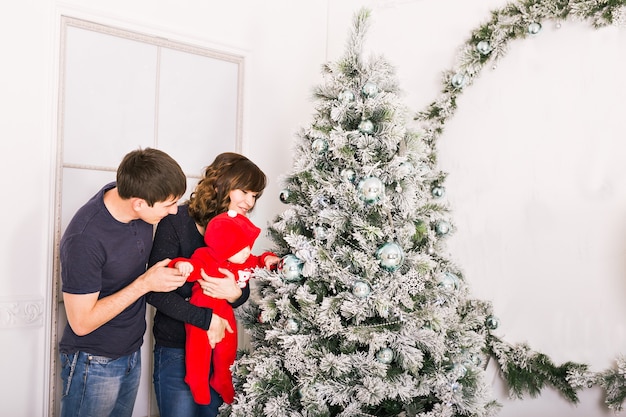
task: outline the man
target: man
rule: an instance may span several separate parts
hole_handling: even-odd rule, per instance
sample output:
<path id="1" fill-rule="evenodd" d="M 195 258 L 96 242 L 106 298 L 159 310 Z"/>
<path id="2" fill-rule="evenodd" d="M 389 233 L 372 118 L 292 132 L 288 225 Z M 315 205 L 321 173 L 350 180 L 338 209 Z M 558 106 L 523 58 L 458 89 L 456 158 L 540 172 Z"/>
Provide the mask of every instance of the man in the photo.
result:
<path id="1" fill-rule="evenodd" d="M 131 417 L 138 389 L 141 370 L 140 351 L 146 327 L 145 318 L 145 294 L 149 292 L 169 292 L 181 286 L 186 280 L 175 268 L 168 268 L 166 259 L 145 270 L 152 247 L 153 228 L 165 215 L 177 213 L 177 202 L 186 190 L 186 178 L 180 166 L 167 154 L 156 149 L 146 148 L 127 153 L 118 167 L 116 182 L 107 184 L 74 215 L 61 240 L 60 253 L 63 298 L 68 322 L 59 345 L 63 385 L 61 416 Z"/>

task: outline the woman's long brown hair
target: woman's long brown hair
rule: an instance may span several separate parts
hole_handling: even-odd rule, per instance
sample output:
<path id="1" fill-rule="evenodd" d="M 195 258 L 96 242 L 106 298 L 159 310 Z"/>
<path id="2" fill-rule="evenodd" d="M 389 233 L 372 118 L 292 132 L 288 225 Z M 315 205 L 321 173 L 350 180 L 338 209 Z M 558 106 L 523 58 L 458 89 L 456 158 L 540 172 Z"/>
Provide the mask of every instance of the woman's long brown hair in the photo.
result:
<path id="1" fill-rule="evenodd" d="M 218 214 L 227 211 L 230 203 L 229 192 L 236 189 L 257 193 L 257 199 L 260 197 L 267 184 L 266 176 L 259 167 L 246 157 L 237 153 L 228 152 L 218 155 L 212 163 L 205 168 L 203 177 L 198 183 L 188 202 L 188 209 L 191 216 L 199 226 L 205 227 L 212 218 Z"/>

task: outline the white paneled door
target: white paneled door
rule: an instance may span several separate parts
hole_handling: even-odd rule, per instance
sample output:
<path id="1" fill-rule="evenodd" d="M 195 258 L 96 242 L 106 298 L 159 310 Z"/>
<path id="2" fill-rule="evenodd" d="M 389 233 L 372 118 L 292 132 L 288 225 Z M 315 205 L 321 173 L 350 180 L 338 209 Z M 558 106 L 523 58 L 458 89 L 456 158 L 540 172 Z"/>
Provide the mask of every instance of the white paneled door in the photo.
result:
<path id="1" fill-rule="evenodd" d="M 57 352 L 58 337 L 66 323 L 60 288 L 58 244 L 64 229 L 76 210 L 106 183 L 115 179 L 117 165 L 126 153 L 139 147 L 156 147 L 168 152 L 180 163 L 188 178 L 188 194 L 195 185 L 203 169 L 222 151 L 241 151 L 243 56 L 165 39 L 145 33 L 107 26 L 71 17 L 62 17 L 59 102 L 57 171 L 55 217 L 55 272 L 52 298 L 53 318 L 50 387 L 51 393 L 50 416 L 58 416 L 60 385 Z M 153 401 L 151 376 L 152 354 L 151 319 L 154 312 L 148 309 L 148 328 L 142 350 L 143 372 L 139 394 L 133 415 L 138 417 L 159 415 Z"/>

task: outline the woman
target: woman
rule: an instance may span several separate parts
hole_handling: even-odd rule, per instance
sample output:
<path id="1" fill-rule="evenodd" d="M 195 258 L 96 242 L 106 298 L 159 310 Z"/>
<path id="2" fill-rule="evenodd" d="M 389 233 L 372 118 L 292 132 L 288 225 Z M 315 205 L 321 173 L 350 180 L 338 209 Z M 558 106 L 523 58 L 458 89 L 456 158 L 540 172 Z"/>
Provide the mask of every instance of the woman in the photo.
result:
<path id="1" fill-rule="evenodd" d="M 206 168 L 203 177 L 198 183 L 189 200 L 180 207 L 177 214 L 168 216 L 158 224 L 149 263 L 151 265 L 163 259 L 181 257 L 189 258 L 198 247 L 204 246 L 204 231 L 209 220 L 218 214 L 232 209 L 245 216 L 251 211 L 266 186 L 266 176 L 254 163 L 244 156 L 234 153 L 224 153 L 217 156 L 213 163 Z M 223 401 L 216 391 L 211 388 L 211 404 L 204 406 L 195 403 L 188 386 L 184 381 L 185 373 L 185 322 L 207 330 L 212 347 L 224 336 L 224 329 L 229 330 L 227 322 L 208 309 L 191 305 L 188 301 L 193 283 L 186 283 L 175 291 L 168 293 L 149 293 L 146 300 L 157 309 L 154 320 L 153 333 L 155 338 L 153 379 L 160 417 L 215 417 Z M 207 295 L 228 300 L 234 308 L 244 303 L 249 298 L 249 285 L 242 289 L 237 285 L 232 274 L 225 270 L 219 270 L 230 278 L 209 278 L 199 281 Z"/>

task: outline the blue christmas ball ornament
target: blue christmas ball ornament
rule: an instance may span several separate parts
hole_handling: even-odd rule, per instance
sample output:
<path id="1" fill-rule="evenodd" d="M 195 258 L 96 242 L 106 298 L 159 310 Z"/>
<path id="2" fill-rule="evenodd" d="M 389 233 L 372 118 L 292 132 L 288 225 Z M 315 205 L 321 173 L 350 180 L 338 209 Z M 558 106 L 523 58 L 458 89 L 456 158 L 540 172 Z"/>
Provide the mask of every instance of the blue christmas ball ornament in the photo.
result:
<path id="1" fill-rule="evenodd" d="M 389 364 L 393 361 L 394 355 L 393 351 L 389 348 L 384 348 L 379 350 L 376 354 L 376 359 L 380 362 L 384 364 Z"/>
<path id="2" fill-rule="evenodd" d="M 492 49 L 492 48 L 489 42 L 487 41 L 480 41 L 477 45 L 476 47 L 478 51 L 481 55 L 486 55 L 490 53 Z"/>
<path id="3" fill-rule="evenodd" d="M 380 179 L 376 177 L 369 177 L 360 181 L 357 187 L 360 199 L 367 203 L 372 204 L 377 202 L 381 200 L 384 194 L 384 185 Z"/>
<path id="4" fill-rule="evenodd" d="M 289 201 L 290 194 L 289 190 L 285 189 L 282 189 L 279 195 L 280 202 L 287 204 Z"/>
<path id="5" fill-rule="evenodd" d="M 388 242 L 383 245 L 377 250 L 376 255 L 377 259 L 379 259 L 381 267 L 387 270 L 392 272 L 398 269 L 402 265 L 404 258 L 404 253 L 402 248 L 397 244 L 392 242 Z"/>
<path id="6" fill-rule="evenodd" d="M 463 88 L 466 83 L 466 75 L 462 73 L 456 73 L 451 79 L 451 85 L 456 88 Z"/>
<path id="7" fill-rule="evenodd" d="M 280 270 L 285 281 L 290 282 L 295 282 L 300 281 L 302 277 L 303 261 L 299 259 L 299 258 L 292 254 L 287 254 L 281 258 L 278 267 L 279 271 Z"/>
<path id="8" fill-rule="evenodd" d="M 374 129 L 374 124 L 371 120 L 367 119 L 366 120 L 362 120 L 359 124 L 358 128 L 361 132 L 370 134 L 373 133 Z"/>
<path id="9" fill-rule="evenodd" d="M 362 91 L 365 96 L 371 97 L 375 96 L 378 92 L 378 88 L 376 84 L 371 82 L 367 82 L 362 86 Z"/>
<path id="10" fill-rule="evenodd" d="M 446 291 L 452 291 L 454 288 L 454 284 L 452 280 L 446 275 L 444 275 L 440 280 L 438 285 L 443 289 Z"/>
<path id="11" fill-rule="evenodd" d="M 348 103 L 354 101 L 355 97 L 354 93 L 350 90 L 344 90 L 338 95 L 338 99 L 343 103 Z"/>
<path id="12" fill-rule="evenodd" d="M 370 295 L 371 289 L 367 282 L 360 280 L 356 280 L 352 287 L 352 294 L 359 298 L 365 298 Z"/>
<path id="13" fill-rule="evenodd" d="M 457 394 L 461 393 L 462 391 L 462 385 L 455 381 L 450 383 L 450 389 L 452 393 Z"/>
<path id="14" fill-rule="evenodd" d="M 449 272 L 447 272 L 442 275 L 440 279 L 439 286 L 446 291 L 450 292 L 455 290 L 459 288 L 459 280 L 457 276 Z"/>
<path id="15" fill-rule="evenodd" d="M 317 240 L 322 241 L 327 239 L 327 232 L 325 227 L 321 226 L 316 226 L 313 231 L 314 236 Z"/>
<path id="16" fill-rule="evenodd" d="M 285 331 L 289 334 L 295 334 L 299 332 L 300 327 L 299 323 L 295 320 L 290 318 L 285 323 L 285 328 L 284 326 Z"/>
<path id="17" fill-rule="evenodd" d="M 542 27 L 540 23 L 536 22 L 533 22 L 529 24 L 528 29 L 527 29 L 529 34 L 534 35 L 538 34 L 541 31 Z"/>
<path id="18" fill-rule="evenodd" d="M 493 330 L 497 329 L 499 325 L 499 320 L 497 317 L 493 316 L 488 316 L 486 319 L 485 324 L 488 329 Z"/>
<path id="19" fill-rule="evenodd" d="M 356 174 L 354 170 L 348 168 L 343 170 L 342 170 L 340 174 L 343 181 L 346 182 L 352 183 L 355 179 L 356 178 Z"/>
<path id="20" fill-rule="evenodd" d="M 328 149 L 328 142 L 324 139 L 318 138 L 313 141 L 311 146 L 313 151 L 319 154 L 321 154 L 327 151 Z"/>
<path id="21" fill-rule="evenodd" d="M 435 226 L 435 230 L 437 234 L 438 235 L 442 236 L 447 234 L 450 230 L 450 224 L 446 221 L 442 220 L 438 222 L 437 222 Z"/>
<path id="22" fill-rule="evenodd" d="M 445 194 L 445 188 L 441 186 L 436 186 L 431 189 L 431 193 L 434 198 L 440 198 L 444 196 Z"/>

